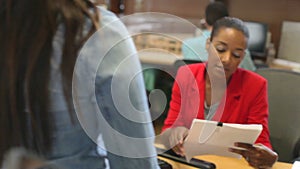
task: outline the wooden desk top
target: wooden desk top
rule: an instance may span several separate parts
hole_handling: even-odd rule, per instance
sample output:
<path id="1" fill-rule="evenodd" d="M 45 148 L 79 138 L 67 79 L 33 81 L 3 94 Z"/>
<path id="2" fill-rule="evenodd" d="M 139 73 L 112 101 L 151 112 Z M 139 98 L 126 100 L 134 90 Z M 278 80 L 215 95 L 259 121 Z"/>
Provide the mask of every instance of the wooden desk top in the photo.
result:
<path id="1" fill-rule="evenodd" d="M 245 159 L 238 159 L 234 158 L 217 156 L 211 155 L 201 155 L 203 156 L 199 156 L 195 157 L 197 158 L 211 162 L 212 162 L 216 165 L 217 169 L 253 169 L 253 167 L 249 166 Z M 173 169 L 195 169 L 194 167 L 186 166 L 188 165 L 181 164 L 165 158 L 159 157 L 159 158 L 164 160 L 172 165 Z M 290 169 L 292 168 L 292 164 L 288 163 L 278 162 L 276 162 L 273 167 L 272 169 Z"/>

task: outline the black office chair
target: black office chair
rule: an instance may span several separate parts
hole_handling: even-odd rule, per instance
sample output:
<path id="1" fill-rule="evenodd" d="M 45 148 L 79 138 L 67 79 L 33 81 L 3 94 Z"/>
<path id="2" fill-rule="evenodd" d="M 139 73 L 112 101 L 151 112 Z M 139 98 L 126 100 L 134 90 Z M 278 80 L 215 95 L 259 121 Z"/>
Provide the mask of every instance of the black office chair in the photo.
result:
<path id="1" fill-rule="evenodd" d="M 268 53 L 267 46 L 267 41 L 268 25 L 264 23 L 258 22 L 252 22 L 248 21 L 244 23 L 247 27 L 249 31 L 249 37 L 250 35 L 248 42 L 248 48 L 250 52 L 251 56 L 253 60 L 260 60 L 264 62 L 266 62 L 267 57 Z M 261 65 L 257 65 L 260 67 L 261 67 Z"/>
<path id="2" fill-rule="evenodd" d="M 279 155 L 279 161 L 289 162 L 293 162 L 296 158 L 300 159 L 299 157 L 300 149 L 300 92 L 299 88 L 300 84 L 300 74 L 292 71 L 277 69 L 269 69 L 258 69 L 257 73 L 264 77 L 268 80 L 268 88 L 269 110 L 270 112 L 269 117 L 269 121 L 270 137 L 273 148 Z"/>
<path id="3" fill-rule="evenodd" d="M 151 92 L 150 96 L 148 91 L 148 95 L 150 102 L 150 110 L 152 118 L 152 119 L 156 119 L 154 121 L 154 125 L 157 126 L 162 126 L 163 120 L 167 117 L 167 113 L 169 108 L 169 103 L 171 99 L 171 94 L 175 76 L 174 77 L 167 73 L 163 71 L 157 70 L 156 78 L 155 83 L 155 89 L 160 89 L 160 91 L 151 91 Z M 200 63 L 203 62 L 199 60 L 179 59 L 173 63 L 172 69 L 175 75 L 180 66 L 196 63 Z M 161 132 L 159 128 L 157 132 Z M 165 97 L 162 96 L 163 93 Z"/>

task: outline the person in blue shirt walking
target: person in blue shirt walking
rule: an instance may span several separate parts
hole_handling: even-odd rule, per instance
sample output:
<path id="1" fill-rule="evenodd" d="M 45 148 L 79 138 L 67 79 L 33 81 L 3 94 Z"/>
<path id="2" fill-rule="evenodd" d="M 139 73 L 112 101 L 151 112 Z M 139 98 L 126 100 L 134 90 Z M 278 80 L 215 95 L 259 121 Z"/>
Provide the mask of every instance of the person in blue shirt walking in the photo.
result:
<path id="1" fill-rule="evenodd" d="M 33 0 L 21 1 L 8 0 L 0 2 L 0 100 L 0 162 L 6 152 L 13 147 L 22 147 L 65 169 L 103 169 L 109 167 L 113 169 L 130 169 L 135 168 L 158 169 L 155 146 L 151 140 L 154 136 L 143 80 L 141 72 L 141 67 L 134 44 L 122 22 L 112 13 L 102 8 L 94 6 L 89 0 Z M 121 96 L 130 99 L 130 104 L 120 104 L 115 101 Z M 97 143 L 103 143 L 102 149 L 106 152 L 97 151 Z M 122 95 L 113 93 L 117 89 L 122 89 Z M 106 56 L 102 58 L 89 57 L 98 55 Z M 131 105 L 136 111 L 126 111 L 132 110 Z M 127 63 L 124 67 L 122 63 Z M 127 141 L 130 137 L 132 141 Z"/>

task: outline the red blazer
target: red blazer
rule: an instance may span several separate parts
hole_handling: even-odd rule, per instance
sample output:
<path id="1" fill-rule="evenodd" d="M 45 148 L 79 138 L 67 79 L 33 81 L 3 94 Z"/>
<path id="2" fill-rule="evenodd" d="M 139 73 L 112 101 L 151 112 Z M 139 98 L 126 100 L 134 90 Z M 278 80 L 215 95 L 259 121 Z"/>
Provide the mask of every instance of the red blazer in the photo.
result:
<path id="1" fill-rule="evenodd" d="M 261 143 L 271 148 L 269 137 L 268 122 L 268 109 L 267 86 L 267 81 L 262 77 L 253 72 L 238 68 L 232 76 L 231 80 L 227 87 L 226 94 L 226 102 L 224 98 L 217 110 L 214 118 L 221 114 L 221 117 L 217 118 L 222 122 L 244 124 L 263 124 L 263 130 L 256 142 L 257 143 Z M 205 63 L 201 63 L 199 64 L 193 64 L 186 66 L 182 66 L 178 71 L 174 85 L 173 84 L 172 95 L 168 115 L 164 123 L 163 130 L 172 127 L 179 126 L 183 126 L 190 128 L 193 118 L 204 119 L 205 80 Z M 221 107 L 225 107 L 223 111 Z M 225 104 L 225 106 L 220 106 Z"/>

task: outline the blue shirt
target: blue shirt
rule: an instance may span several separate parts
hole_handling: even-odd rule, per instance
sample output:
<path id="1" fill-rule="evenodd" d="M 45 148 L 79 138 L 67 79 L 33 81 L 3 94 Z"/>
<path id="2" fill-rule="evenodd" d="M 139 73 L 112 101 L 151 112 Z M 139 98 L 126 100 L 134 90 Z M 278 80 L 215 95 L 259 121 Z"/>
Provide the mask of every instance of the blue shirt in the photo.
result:
<path id="1" fill-rule="evenodd" d="M 147 169 L 158 168 L 155 149 L 153 145 L 154 139 L 154 134 L 146 97 L 142 74 L 136 72 L 141 72 L 141 68 L 134 45 L 125 27 L 114 14 L 100 7 L 100 23 L 101 29 L 87 41 L 80 51 L 75 65 L 72 90 L 74 108 L 73 112 L 75 117 L 73 123 L 70 117 L 66 99 L 64 95 L 62 84 L 62 77 L 60 67 L 62 55 L 62 48 L 64 41 L 64 26 L 60 25 L 53 40 L 53 54 L 51 60 L 50 82 L 49 86 L 50 98 L 50 111 L 53 115 L 53 146 L 51 151 L 46 153 L 46 158 L 66 169 L 99 169 L 108 168 L 105 158 L 109 160 L 109 168 L 122 169 L 145 168 Z M 84 32 L 85 34 L 91 25 L 90 21 L 87 21 Z M 99 145 L 101 151 L 97 151 L 97 146 L 96 142 L 103 145 Z M 121 104 L 120 99 L 125 102 L 127 104 Z M 132 106 L 135 110 L 131 110 Z"/>
<path id="2" fill-rule="evenodd" d="M 182 53 L 184 58 L 187 59 L 196 60 L 207 61 L 208 59 L 208 54 L 206 50 L 206 42 L 207 38 L 209 38 L 211 32 L 207 30 L 203 30 L 202 33 L 202 35 L 197 37 L 187 39 L 183 42 L 182 49 Z M 254 71 L 257 69 L 256 68 L 251 58 L 250 53 L 247 49 L 244 58 L 240 64 L 240 67 L 249 70 Z"/>

